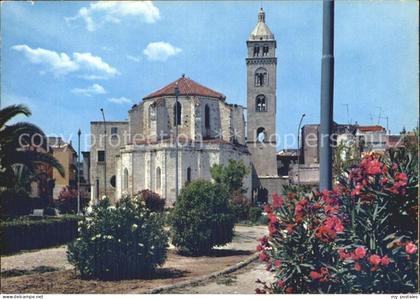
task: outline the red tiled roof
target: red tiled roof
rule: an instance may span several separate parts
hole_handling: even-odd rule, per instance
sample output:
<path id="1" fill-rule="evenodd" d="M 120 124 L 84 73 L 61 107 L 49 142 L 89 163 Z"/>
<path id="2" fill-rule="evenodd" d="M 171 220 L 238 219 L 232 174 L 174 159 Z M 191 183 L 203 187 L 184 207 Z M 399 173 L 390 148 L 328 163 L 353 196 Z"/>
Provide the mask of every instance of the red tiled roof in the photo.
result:
<path id="1" fill-rule="evenodd" d="M 225 95 L 199 84 L 196 82 L 184 76 L 176 80 L 162 88 L 150 94 L 142 99 L 146 99 L 163 96 L 175 96 L 175 87 L 178 82 L 179 93 L 180 95 L 201 96 L 213 97 L 218 98 L 223 101 L 225 100 Z"/>
<path id="2" fill-rule="evenodd" d="M 365 132 L 380 132 L 385 131 L 385 128 L 381 126 L 377 125 L 372 125 L 374 126 L 359 126 L 356 128 L 360 131 Z"/>
<path id="3" fill-rule="evenodd" d="M 393 148 L 404 147 L 404 145 L 403 136 L 399 135 L 389 135 L 387 139 L 387 141 L 386 146 L 389 148 Z"/>

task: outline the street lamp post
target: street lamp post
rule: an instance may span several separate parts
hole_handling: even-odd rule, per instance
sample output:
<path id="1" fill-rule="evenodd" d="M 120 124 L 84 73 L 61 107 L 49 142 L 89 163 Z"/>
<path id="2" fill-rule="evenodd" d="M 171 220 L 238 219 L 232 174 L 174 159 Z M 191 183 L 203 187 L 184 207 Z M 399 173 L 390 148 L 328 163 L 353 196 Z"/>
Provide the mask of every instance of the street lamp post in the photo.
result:
<path id="1" fill-rule="evenodd" d="M 77 188 L 78 192 L 77 203 L 77 214 L 80 214 L 80 143 L 81 131 L 79 128 L 77 135 L 78 133 L 78 146 L 77 171 L 78 171 L 77 176 Z"/>
<path id="2" fill-rule="evenodd" d="M 105 138 L 104 145 L 104 191 L 106 197 L 107 195 L 107 182 L 106 169 L 107 151 L 106 153 L 107 137 L 106 122 L 103 108 L 100 109 L 103 117 L 104 131 Z"/>
<path id="3" fill-rule="evenodd" d="M 176 82 L 175 91 L 175 119 L 174 117 L 175 125 L 175 173 L 175 181 L 176 187 L 175 202 L 177 202 L 178 198 L 178 150 L 178 101 L 179 93 L 178 82 Z"/>
<path id="4" fill-rule="evenodd" d="M 320 137 L 320 171 L 319 186 L 320 190 L 331 190 L 332 186 L 332 149 L 330 137 L 332 135 L 333 123 L 333 102 L 334 80 L 334 0 L 323 0 L 323 36 L 322 59 L 321 88 L 321 108 Z"/>
<path id="5" fill-rule="evenodd" d="M 300 149 L 300 132 L 301 126 L 303 119 L 306 115 L 304 112 L 301 116 L 300 121 L 298 126 L 297 137 L 298 155 L 298 163 L 297 168 L 298 184 L 300 184 L 300 156 L 301 158 Z"/>

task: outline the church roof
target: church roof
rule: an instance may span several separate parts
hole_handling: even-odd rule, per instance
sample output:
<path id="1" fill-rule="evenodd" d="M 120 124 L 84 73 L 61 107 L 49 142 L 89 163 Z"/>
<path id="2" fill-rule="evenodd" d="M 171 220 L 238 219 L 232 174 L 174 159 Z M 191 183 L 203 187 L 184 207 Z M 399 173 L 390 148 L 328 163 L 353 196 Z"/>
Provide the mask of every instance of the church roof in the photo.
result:
<path id="1" fill-rule="evenodd" d="M 258 20 L 257 24 L 255 28 L 251 33 L 249 37 L 250 42 L 251 41 L 256 40 L 254 41 L 261 40 L 274 40 L 274 36 L 273 34 L 268 27 L 265 22 L 265 13 L 263 9 L 264 8 L 261 8 L 258 14 Z"/>
<path id="2" fill-rule="evenodd" d="M 182 77 L 172 82 L 160 89 L 150 94 L 142 99 L 147 99 L 156 97 L 167 96 L 175 96 L 175 88 L 178 86 L 180 96 L 186 96 L 184 95 L 195 96 L 203 96 L 219 98 L 220 100 L 224 101 L 226 97 L 223 94 L 213 90 L 198 83 L 182 75 Z"/>

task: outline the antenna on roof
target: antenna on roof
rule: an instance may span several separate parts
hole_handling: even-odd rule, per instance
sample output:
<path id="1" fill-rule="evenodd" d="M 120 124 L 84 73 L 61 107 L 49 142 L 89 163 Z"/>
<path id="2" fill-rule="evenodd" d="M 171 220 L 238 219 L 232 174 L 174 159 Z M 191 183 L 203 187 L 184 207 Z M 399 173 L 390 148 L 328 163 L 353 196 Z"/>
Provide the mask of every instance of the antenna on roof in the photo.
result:
<path id="1" fill-rule="evenodd" d="M 342 104 L 342 105 L 346 106 L 347 118 L 348 124 L 350 124 L 349 111 L 349 104 L 347 103 L 346 103 Z"/>
<path id="2" fill-rule="evenodd" d="M 382 117 L 381 118 L 382 114 L 382 107 L 380 106 L 376 106 L 376 108 L 379 108 L 379 113 L 378 120 L 377 124 L 379 125 Z"/>

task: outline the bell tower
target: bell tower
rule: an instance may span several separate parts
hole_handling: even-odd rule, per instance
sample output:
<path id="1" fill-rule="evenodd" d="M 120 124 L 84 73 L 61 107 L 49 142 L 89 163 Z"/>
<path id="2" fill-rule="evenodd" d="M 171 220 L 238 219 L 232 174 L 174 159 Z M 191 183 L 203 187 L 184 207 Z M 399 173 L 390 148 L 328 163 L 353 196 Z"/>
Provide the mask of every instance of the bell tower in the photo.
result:
<path id="1" fill-rule="evenodd" d="M 261 8 L 258 14 L 258 21 L 255 28 L 251 33 L 247 41 L 248 55 L 246 59 L 247 73 L 247 145 L 252 156 L 253 170 L 253 187 L 259 187 L 258 177 L 270 177 L 277 176 L 276 143 L 276 128 L 275 124 L 276 120 L 276 67 L 277 61 L 275 52 L 276 48 L 276 41 L 272 33 L 265 22 L 265 11 Z"/>

